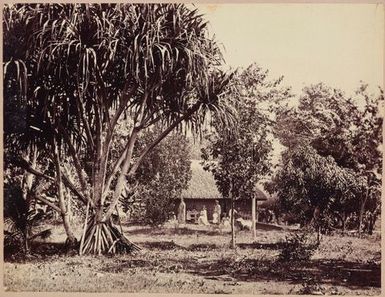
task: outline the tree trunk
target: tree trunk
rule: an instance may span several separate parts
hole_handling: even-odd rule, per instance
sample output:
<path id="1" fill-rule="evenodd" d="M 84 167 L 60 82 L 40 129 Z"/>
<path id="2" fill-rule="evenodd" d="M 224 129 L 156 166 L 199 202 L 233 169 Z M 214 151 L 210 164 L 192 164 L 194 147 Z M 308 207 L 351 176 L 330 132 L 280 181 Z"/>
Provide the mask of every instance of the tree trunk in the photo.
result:
<path id="1" fill-rule="evenodd" d="M 313 216 L 311 220 L 310 225 L 317 229 L 317 227 L 319 224 L 320 209 L 319 206 L 316 206 L 313 212 Z"/>
<path id="2" fill-rule="evenodd" d="M 29 232 L 30 226 L 27 226 L 23 233 L 24 241 L 24 253 L 27 255 L 31 254 L 30 253 L 29 235 Z"/>
<path id="3" fill-rule="evenodd" d="M 131 134 L 129 142 L 129 144 L 126 156 L 124 162 L 122 166 L 120 175 L 119 175 L 113 196 L 111 204 L 109 208 L 104 216 L 103 221 L 108 221 L 110 218 L 113 211 L 114 210 L 119 198 L 122 193 L 124 186 L 125 181 L 126 183 L 126 176 L 129 169 L 131 160 L 133 153 L 135 143 L 138 136 L 139 135 L 139 131 L 134 127 Z"/>
<path id="4" fill-rule="evenodd" d="M 366 200 L 367 202 L 367 197 L 365 197 L 365 199 L 361 202 L 360 206 L 359 219 L 359 223 L 358 230 L 359 234 L 361 234 L 363 230 L 362 231 L 363 227 L 363 218 L 365 210 Z"/>
<path id="5" fill-rule="evenodd" d="M 363 200 L 362 202 L 361 200 L 359 215 L 359 223 L 358 230 L 359 234 L 361 234 L 363 226 L 363 218 L 365 210 L 366 203 L 368 199 L 369 195 L 370 185 L 370 174 L 368 177 L 368 181 L 366 194 Z"/>
<path id="6" fill-rule="evenodd" d="M 74 248 L 76 245 L 77 244 L 77 240 L 73 232 L 72 227 L 70 223 L 70 219 L 68 213 L 63 213 L 62 211 L 61 215 L 63 222 L 63 223 L 67 237 L 66 242 L 68 248 Z"/>
<path id="7" fill-rule="evenodd" d="M 55 141 L 54 143 L 55 151 L 55 160 L 54 160 L 56 172 L 56 182 L 57 192 L 59 203 L 59 207 L 61 211 L 61 215 L 63 222 L 63 223 L 67 237 L 66 244 L 67 242 L 68 247 L 73 247 L 76 245 L 77 241 L 75 236 L 74 235 L 69 219 L 66 205 L 63 191 L 62 182 L 62 176 L 61 172 L 60 163 L 59 150 L 57 145 Z"/>
<path id="8" fill-rule="evenodd" d="M 67 197 L 67 206 L 66 210 L 67 208 L 68 219 L 71 225 L 73 223 L 73 219 L 72 204 L 72 198 L 71 194 L 66 190 L 68 189 L 64 189 L 66 197 Z"/>
<path id="9" fill-rule="evenodd" d="M 230 180 L 230 186 L 229 195 L 231 199 L 231 232 L 232 236 L 231 241 L 231 248 L 234 249 L 235 249 L 236 246 L 235 241 L 235 226 L 234 209 L 234 199 L 232 191 L 233 187 L 232 180 Z"/>
<path id="10" fill-rule="evenodd" d="M 29 210 L 30 210 L 31 204 L 31 198 L 29 194 L 32 188 L 34 176 L 32 173 L 28 172 L 27 171 L 24 175 L 23 186 L 22 184 L 23 197 L 26 202 L 28 209 Z M 25 254 L 29 254 L 30 252 L 30 247 L 29 236 L 31 232 L 32 227 L 30 223 L 27 221 L 26 227 L 23 235 L 24 237 L 24 244 Z M 36 147 L 32 145 L 31 150 L 27 149 L 28 153 L 27 154 L 27 160 L 31 160 L 31 165 L 34 169 L 36 167 L 37 157 L 38 156 Z"/>
<path id="11" fill-rule="evenodd" d="M 319 206 L 316 206 L 313 212 L 313 216 L 311 222 L 310 221 L 310 226 L 314 228 L 316 230 L 317 234 L 317 239 L 318 245 L 320 242 L 320 226 L 319 222 L 320 210 Z"/>
<path id="12" fill-rule="evenodd" d="M 252 231 L 253 241 L 256 241 L 256 203 L 257 205 L 256 200 L 255 193 L 252 198 Z"/>
<path id="13" fill-rule="evenodd" d="M 107 142 L 103 147 L 104 154 L 97 154 L 94 176 L 93 180 L 95 184 L 93 201 L 95 202 L 95 212 L 86 224 L 84 236 L 82 239 L 82 249 L 79 253 L 89 253 L 98 254 L 122 251 L 131 251 L 139 248 L 132 243 L 129 242 L 119 230 L 112 224 L 111 216 L 116 207 L 123 190 L 128 176 L 133 176 L 136 170 L 144 157 L 182 121 L 188 118 L 199 109 L 200 103 L 195 105 L 189 109 L 187 113 L 180 117 L 165 130 L 148 146 L 141 153 L 134 164 L 132 166 L 131 161 L 135 143 L 140 132 L 143 128 L 143 121 L 145 105 L 149 94 L 144 94 L 143 102 L 139 112 L 124 153 L 116 164 L 116 172 L 114 168 L 106 182 L 104 167 L 108 158 L 102 159 L 108 149 Z M 121 168 L 110 204 L 107 207 L 104 202 L 104 198 L 112 179 L 118 171 L 117 170 L 121 164 Z"/>
<path id="14" fill-rule="evenodd" d="M 371 235 L 373 234 L 373 232 L 375 221 L 375 217 L 373 213 L 370 213 L 370 216 L 368 222 L 368 234 Z"/>
<path id="15" fill-rule="evenodd" d="M 347 217 L 345 211 L 342 216 L 342 232 L 345 233 L 346 229 L 346 225 Z"/>
<path id="16" fill-rule="evenodd" d="M 95 160 L 96 173 L 94 179 L 94 183 L 98 185 L 94 190 L 95 211 L 91 214 L 89 219 L 85 223 L 85 228 L 83 232 L 79 253 L 80 255 L 89 253 L 98 255 L 102 254 L 124 252 L 129 252 L 140 249 L 139 247 L 130 242 L 123 234 L 113 223 L 111 218 L 112 212 L 115 208 L 122 192 L 126 181 L 126 176 L 131 163 L 132 156 L 134 147 L 139 131 L 134 127 L 131 133 L 121 170 L 117 179 L 117 182 L 110 206 L 107 207 L 107 211 L 105 212 L 104 193 L 108 189 L 100 185 L 106 182 L 105 176 L 106 172 L 104 162 L 107 160 L 103 157 Z"/>
<path id="17" fill-rule="evenodd" d="M 33 174 L 29 172 L 25 172 L 24 177 L 24 183 L 22 188 L 23 190 L 23 198 L 28 202 L 29 202 L 27 198 L 28 196 L 28 192 L 31 190 L 33 182 L 34 175 Z M 27 158 L 26 159 L 31 162 L 31 165 L 34 169 L 36 167 L 37 157 L 37 150 L 34 145 L 31 149 L 31 152 L 28 148 Z"/>

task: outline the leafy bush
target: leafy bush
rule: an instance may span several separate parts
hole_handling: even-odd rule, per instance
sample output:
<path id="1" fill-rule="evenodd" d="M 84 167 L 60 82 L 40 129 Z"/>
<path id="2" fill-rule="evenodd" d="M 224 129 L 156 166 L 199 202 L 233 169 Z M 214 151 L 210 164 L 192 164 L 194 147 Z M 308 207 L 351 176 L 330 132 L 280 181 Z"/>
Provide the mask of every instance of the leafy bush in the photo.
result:
<path id="1" fill-rule="evenodd" d="M 156 226 L 164 223 L 170 218 L 176 207 L 175 202 L 179 200 L 183 189 L 187 188 L 191 175 L 191 163 L 189 155 L 189 141 L 184 135 L 170 134 L 144 159 L 142 164 L 138 169 L 135 179 L 132 183 L 127 186 L 125 197 L 120 201 L 124 212 L 128 213 L 130 220 L 136 223 L 143 223 Z M 146 131 L 138 141 L 138 148 L 145 147 L 152 143 L 161 132 L 161 127 L 157 127 L 152 131 Z"/>
<path id="2" fill-rule="evenodd" d="M 157 192 L 153 191 L 149 191 L 148 195 L 144 196 L 145 207 L 144 216 L 144 221 L 151 225 L 158 225 L 166 222 L 169 217 L 169 215 L 175 208 L 175 204 L 172 198 L 174 198 L 167 195 L 168 189 L 162 189 L 163 184 L 159 184 L 158 190 Z"/>
<path id="3" fill-rule="evenodd" d="M 4 221 L 5 225 L 4 232 L 4 250 L 6 254 L 11 253 L 15 253 L 23 251 L 28 253 L 29 245 L 29 241 L 38 237 L 45 238 L 51 235 L 51 231 L 48 229 L 43 231 L 39 231 L 34 234 L 32 228 L 38 226 L 41 220 L 45 218 L 45 213 L 42 209 L 34 210 L 30 210 L 30 202 L 24 199 L 20 185 L 14 182 L 15 183 L 4 184 Z"/>
<path id="4" fill-rule="evenodd" d="M 302 232 L 300 233 L 294 233 L 286 237 L 286 240 L 282 244 L 283 247 L 279 256 L 279 261 L 306 261 L 310 259 L 318 248 L 319 244 L 309 233 Z"/>
<path id="5" fill-rule="evenodd" d="M 23 198 L 21 187 L 16 183 L 9 184 L 4 184 L 4 220 L 5 224 L 4 233 L 4 247 L 6 252 L 12 249 L 16 250 L 20 250 L 23 248 L 27 235 L 27 223 L 28 207 L 27 203 Z"/>
<path id="6" fill-rule="evenodd" d="M 325 288 L 320 285 L 318 280 L 316 280 L 310 277 L 310 278 L 304 280 L 303 284 L 302 282 L 302 287 L 303 288 L 299 289 L 298 294 L 303 295 L 324 295 L 325 293 Z"/>

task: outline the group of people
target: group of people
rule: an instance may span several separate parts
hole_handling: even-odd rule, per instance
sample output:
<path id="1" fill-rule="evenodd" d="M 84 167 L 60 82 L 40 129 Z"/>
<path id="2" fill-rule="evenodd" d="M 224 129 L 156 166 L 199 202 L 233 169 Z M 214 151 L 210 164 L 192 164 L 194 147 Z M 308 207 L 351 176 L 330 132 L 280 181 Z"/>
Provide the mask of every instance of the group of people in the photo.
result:
<path id="1" fill-rule="evenodd" d="M 181 224 L 185 224 L 186 220 L 186 205 L 182 197 L 178 210 L 178 223 Z M 213 214 L 212 224 L 220 224 L 221 220 L 221 214 L 222 212 L 221 207 L 218 200 L 215 200 L 215 204 Z M 210 224 L 208 218 L 207 210 L 206 206 L 203 206 L 199 214 L 198 220 L 197 220 L 199 225 L 208 225 Z"/>
<path id="2" fill-rule="evenodd" d="M 215 202 L 215 203 L 212 222 L 214 224 L 219 224 L 221 220 L 221 207 L 217 199 Z M 209 225 L 208 217 L 207 214 L 207 210 L 206 206 L 203 206 L 199 216 L 198 219 L 198 224 L 201 225 Z"/>

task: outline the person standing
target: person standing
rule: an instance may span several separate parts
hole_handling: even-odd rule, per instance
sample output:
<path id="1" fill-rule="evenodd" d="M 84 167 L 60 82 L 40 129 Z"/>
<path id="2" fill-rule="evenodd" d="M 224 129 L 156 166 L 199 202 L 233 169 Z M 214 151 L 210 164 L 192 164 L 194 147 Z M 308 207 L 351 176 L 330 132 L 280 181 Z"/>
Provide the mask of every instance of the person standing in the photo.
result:
<path id="1" fill-rule="evenodd" d="M 181 198 L 181 201 L 178 210 L 178 223 L 181 224 L 185 224 L 186 222 L 186 205 L 183 198 Z"/>
<path id="2" fill-rule="evenodd" d="M 215 204 L 213 214 L 213 222 L 214 224 L 218 224 L 220 223 L 221 213 L 221 207 L 218 200 L 215 200 Z"/>
<path id="3" fill-rule="evenodd" d="M 209 224 L 207 216 L 207 210 L 205 206 L 203 206 L 202 210 L 201 210 L 199 219 L 198 220 L 198 224 L 201 225 L 209 225 Z"/>

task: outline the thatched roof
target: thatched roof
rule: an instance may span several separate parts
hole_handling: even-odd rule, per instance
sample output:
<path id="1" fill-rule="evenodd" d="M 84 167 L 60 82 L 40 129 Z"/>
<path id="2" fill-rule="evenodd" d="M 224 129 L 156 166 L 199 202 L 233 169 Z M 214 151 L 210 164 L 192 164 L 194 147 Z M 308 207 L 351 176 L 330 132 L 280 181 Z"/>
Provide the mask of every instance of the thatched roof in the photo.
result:
<path id="1" fill-rule="evenodd" d="M 213 199 L 222 198 L 222 196 L 218 190 L 213 176 L 211 172 L 204 170 L 202 165 L 200 164 L 201 160 L 191 160 L 191 164 L 192 176 L 187 189 L 182 191 L 182 198 L 198 198 Z"/>
<path id="2" fill-rule="evenodd" d="M 191 160 L 191 164 L 192 176 L 187 189 L 182 191 L 182 198 L 205 199 L 219 199 L 223 198 L 219 191 L 217 187 L 213 176 L 211 172 L 204 170 L 200 160 Z M 259 189 L 255 189 L 257 194 L 257 200 L 267 200 L 266 194 Z"/>

